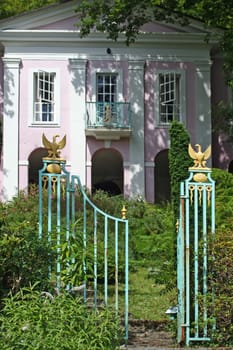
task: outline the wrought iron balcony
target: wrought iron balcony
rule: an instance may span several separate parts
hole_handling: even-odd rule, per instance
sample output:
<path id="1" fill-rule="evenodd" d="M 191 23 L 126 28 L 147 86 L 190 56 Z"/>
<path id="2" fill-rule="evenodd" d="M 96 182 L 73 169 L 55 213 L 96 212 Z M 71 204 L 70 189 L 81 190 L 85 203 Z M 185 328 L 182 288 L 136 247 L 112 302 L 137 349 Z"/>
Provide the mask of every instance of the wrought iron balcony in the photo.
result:
<path id="1" fill-rule="evenodd" d="M 96 139 L 119 139 L 123 137 L 129 137 L 131 133 L 130 107 L 130 103 L 124 102 L 86 102 L 86 135 L 96 137 Z"/>

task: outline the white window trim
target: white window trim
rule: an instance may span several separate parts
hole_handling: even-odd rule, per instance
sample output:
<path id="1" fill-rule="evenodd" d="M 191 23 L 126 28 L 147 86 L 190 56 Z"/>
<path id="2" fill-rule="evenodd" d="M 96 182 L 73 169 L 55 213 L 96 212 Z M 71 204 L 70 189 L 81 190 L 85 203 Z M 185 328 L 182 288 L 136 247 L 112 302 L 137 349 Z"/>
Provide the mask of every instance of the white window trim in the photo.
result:
<path id="1" fill-rule="evenodd" d="M 60 125 L 60 87 L 61 89 L 60 80 L 60 71 L 57 69 L 53 69 L 44 67 L 40 67 L 37 69 L 31 69 L 29 72 L 29 80 L 28 84 L 29 90 L 29 111 L 28 126 L 42 127 L 46 126 L 47 127 L 51 126 L 51 127 L 55 126 L 56 127 Z M 54 100 L 55 104 L 54 115 L 54 121 L 50 122 L 38 121 L 34 121 L 34 74 L 39 72 L 42 71 L 55 74 L 54 91 Z"/>
<path id="2" fill-rule="evenodd" d="M 116 96 L 117 98 L 117 102 L 124 102 L 123 95 L 123 71 L 122 69 L 100 68 L 96 68 L 92 70 L 91 75 L 91 102 L 96 102 L 97 93 L 96 89 L 97 81 L 96 82 L 97 73 L 110 74 L 117 74 L 117 92 Z"/>
<path id="3" fill-rule="evenodd" d="M 159 76 L 160 74 L 164 74 L 171 73 L 180 74 L 181 77 L 180 82 L 180 119 L 179 121 L 185 124 L 186 124 L 186 99 L 185 92 L 186 94 L 185 81 L 185 71 L 183 70 L 177 70 L 171 69 L 173 70 L 167 69 L 161 70 L 156 70 L 154 75 L 155 79 L 154 89 L 154 107 L 155 121 L 156 127 L 160 127 L 167 128 L 171 125 L 169 123 L 165 124 L 166 123 L 160 123 L 160 111 L 159 80 Z"/>

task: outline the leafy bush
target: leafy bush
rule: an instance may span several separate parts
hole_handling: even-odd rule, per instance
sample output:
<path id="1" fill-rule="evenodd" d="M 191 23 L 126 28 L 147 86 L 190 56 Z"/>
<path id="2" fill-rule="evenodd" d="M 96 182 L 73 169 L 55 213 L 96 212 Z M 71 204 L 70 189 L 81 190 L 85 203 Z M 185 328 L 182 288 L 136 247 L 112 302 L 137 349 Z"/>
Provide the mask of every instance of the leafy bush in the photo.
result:
<path id="1" fill-rule="evenodd" d="M 211 273 L 210 277 L 214 293 L 214 315 L 216 319 L 216 330 L 214 336 L 214 342 L 221 345 L 233 345 L 233 325 L 232 327 L 233 318 L 233 261 L 232 257 L 233 245 L 233 175 L 225 171 L 218 169 L 213 169 L 212 173 L 212 177 L 216 182 L 216 231 L 211 246 L 213 255 L 213 259 L 210 259 Z"/>
<path id="2" fill-rule="evenodd" d="M 169 130 L 170 139 L 169 160 L 169 168 L 171 179 L 171 202 L 173 206 L 174 214 L 174 220 L 176 221 L 179 215 L 179 209 L 180 187 L 180 182 L 185 180 L 188 176 L 188 168 L 192 165 L 192 161 L 188 154 L 188 145 L 190 141 L 189 135 L 187 131 L 182 123 L 177 121 L 173 121 Z"/>
<path id="3" fill-rule="evenodd" d="M 119 325 L 115 313 L 107 309 L 103 309 L 98 311 L 94 309 L 88 309 L 82 301 L 67 294 L 63 293 L 55 297 L 48 294 L 24 288 L 15 295 L 4 300 L 4 307 L 0 315 L 1 326 L 0 339 L 0 348 L 3 350 L 16 350 L 21 349 L 30 350 L 52 350 L 56 349 L 65 350 L 100 350 L 114 350 L 119 343 L 120 336 Z"/>
<path id="4" fill-rule="evenodd" d="M 52 252 L 45 239 L 38 240 L 38 196 L 36 191 L 33 191 L 28 195 L 22 192 L 9 203 L 0 203 L 0 286 L 0 298 L 10 292 L 16 292 L 20 287 L 35 283 L 36 281 L 40 281 L 40 288 L 48 288 L 48 265 L 53 256 Z"/>
<path id="5" fill-rule="evenodd" d="M 218 229 L 213 244 L 213 254 L 214 258 L 211 262 L 212 270 L 212 286 L 214 290 L 214 315 L 216 319 L 216 328 L 214 336 L 215 342 L 222 345 L 233 345 L 233 275 L 233 261 L 232 257 L 233 245 L 233 235 L 232 228 L 226 228 L 222 229 Z"/>
<path id="6" fill-rule="evenodd" d="M 153 278 L 156 284 L 165 284 L 170 288 L 176 283 L 175 276 L 175 256 L 173 214 L 172 208 L 170 204 L 160 205 L 152 205 L 144 202 L 143 217 L 138 217 L 130 216 L 131 213 L 130 202 L 126 205 L 129 209 L 129 247 L 131 263 L 131 270 L 132 266 L 136 269 L 141 266 L 148 268 L 148 277 Z M 142 207 L 140 203 L 140 206 L 138 210 L 134 207 L 133 212 L 142 212 Z"/>

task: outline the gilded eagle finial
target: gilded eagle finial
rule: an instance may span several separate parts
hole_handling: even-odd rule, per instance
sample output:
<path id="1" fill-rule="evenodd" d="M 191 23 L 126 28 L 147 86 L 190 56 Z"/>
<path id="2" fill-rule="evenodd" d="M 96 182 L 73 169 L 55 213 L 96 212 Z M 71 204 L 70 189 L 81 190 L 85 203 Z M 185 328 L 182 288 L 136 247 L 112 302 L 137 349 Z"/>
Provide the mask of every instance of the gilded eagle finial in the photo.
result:
<path id="1" fill-rule="evenodd" d="M 44 146 L 48 151 L 48 158 L 54 159 L 59 158 L 60 158 L 60 150 L 64 148 L 66 144 L 66 134 L 59 143 L 55 140 L 60 136 L 56 134 L 56 135 L 53 136 L 52 141 L 52 142 L 48 140 L 44 134 L 44 132 L 42 136 L 42 141 Z"/>
<path id="2" fill-rule="evenodd" d="M 198 144 L 195 145 L 195 146 L 197 150 L 196 152 L 192 147 L 190 143 L 188 149 L 188 150 L 190 157 L 194 160 L 194 164 L 193 168 L 199 168 L 197 169 L 203 168 L 201 169 L 206 168 L 206 162 L 210 156 L 211 154 L 211 146 L 210 144 L 204 152 L 202 152 L 202 147 Z"/>

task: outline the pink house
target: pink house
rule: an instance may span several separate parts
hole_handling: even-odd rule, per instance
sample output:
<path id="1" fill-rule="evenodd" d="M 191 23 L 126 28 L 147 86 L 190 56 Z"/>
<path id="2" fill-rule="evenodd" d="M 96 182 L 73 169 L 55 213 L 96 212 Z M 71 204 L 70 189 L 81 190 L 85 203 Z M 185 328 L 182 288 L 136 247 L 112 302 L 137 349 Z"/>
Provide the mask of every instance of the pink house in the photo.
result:
<path id="1" fill-rule="evenodd" d="M 77 18 L 74 11 L 76 1 L 69 1 L 62 4 L 51 6 L 0 21 L 0 101 L 3 120 L 3 138 L 1 150 L 0 177 L 0 200 L 11 199 L 19 189 L 27 188 L 28 184 L 37 181 L 38 170 L 42 165 L 41 158 L 47 154 L 42 144 L 42 133 L 50 140 L 56 134 L 62 137 L 67 134 L 67 144 L 62 153 L 67 162 L 67 167 L 71 173 L 79 175 L 83 185 L 92 190 L 99 188 L 106 189 L 115 194 L 120 193 L 130 197 L 142 196 L 148 201 L 153 202 L 169 198 L 168 150 L 169 146 L 169 123 L 175 118 L 183 122 L 190 133 L 192 144 L 199 143 L 205 148 L 212 143 L 213 149 L 212 165 L 227 169 L 233 158 L 233 151 L 224 138 L 215 138 L 212 142 L 211 105 L 227 99 L 228 92 L 225 86 L 221 67 L 222 59 L 213 49 L 217 42 L 205 42 L 206 33 L 200 22 L 194 22 L 187 27 L 161 23 L 155 23 L 144 26 L 136 43 L 129 47 L 125 45 L 123 38 L 116 42 L 109 41 L 104 34 L 95 32 L 81 40 L 76 26 Z"/>

